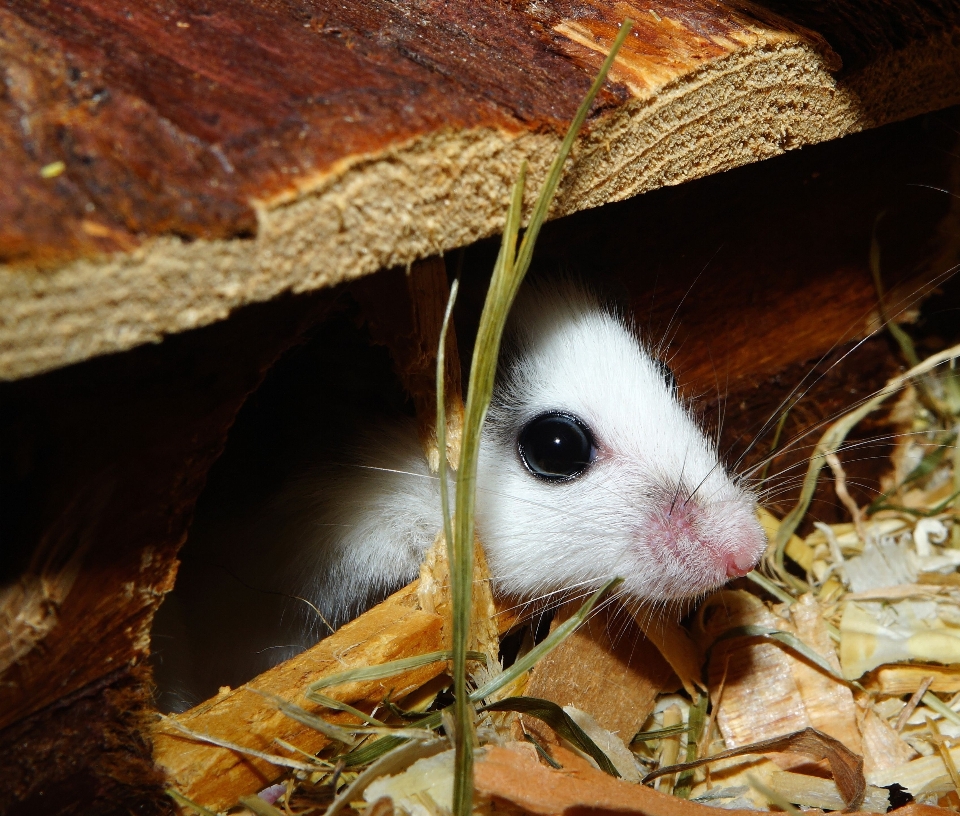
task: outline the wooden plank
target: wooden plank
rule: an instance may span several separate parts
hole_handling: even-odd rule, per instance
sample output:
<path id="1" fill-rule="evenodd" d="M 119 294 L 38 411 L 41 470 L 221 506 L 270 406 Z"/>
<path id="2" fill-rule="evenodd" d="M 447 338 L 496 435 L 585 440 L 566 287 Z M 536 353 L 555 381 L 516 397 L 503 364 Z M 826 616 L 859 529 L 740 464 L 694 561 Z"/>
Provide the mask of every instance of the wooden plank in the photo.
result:
<path id="1" fill-rule="evenodd" d="M 589 714 L 604 728 L 614 733 L 628 745 L 652 712 L 657 695 L 667 689 L 674 690 L 680 686 L 670 667 L 652 642 L 646 638 L 628 614 L 618 606 L 608 604 L 593 614 L 582 626 L 536 665 L 524 695 L 551 700 L 561 706 L 571 705 Z M 552 629 L 575 612 L 580 603 L 573 602 L 559 608 L 554 618 Z"/>
<path id="2" fill-rule="evenodd" d="M 62 604 L 50 606 L 57 619 L 46 637 L 4 673 L 0 687 L 0 765 L 13 772 L 0 775 L 0 811 L 40 810 L 53 788 L 82 802 L 99 790 L 113 803 L 147 800 L 149 748 L 139 731 L 149 702 L 147 657 L 150 618 L 173 577 L 176 550 L 186 534 L 192 507 L 240 404 L 258 385 L 265 369 L 322 312 L 315 296 L 299 296 L 246 309 L 229 320 L 132 351 L 0 386 L 0 439 L 5 463 L 0 480 L 13 563 L 0 564 L 15 581 L 39 542 L 61 538 L 66 556 L 87 544 L 81 568 Z M 908 185 L 918 181 L 950 189 L 949 154 L 928 137 L 943 116 L 917 120 L 572 217 L 546 227 L 537 262 L 570 262 L 587 276 L 610 272 L 644 329 L 659 328 L 647 338 L 656 345 L 681 303 L 671 356 L 687 393 L 730 401 L 724 431 L 729 439 L 754 431 L 805 372 L 803 361 L 824 352 L 849 327 L 859 337 L 874 299 L 865 260 L 873 218 L 881 205 L 888 210 L 883 247 L 899 232 L 906 248 L 887 255 L 897 280 L 911 281 L 914 268 L 944 272 L 950 262 L 922 264 L 921 239 L 930 238 L 953 198 Z M 811 423 L 856 400 L 898 363 L 883 341 L 836 366 L 798 413 Z M 462 303 L 472 300 L 467 285 L 489 273 L 495 240 L 472 247 L 464 256 Z M 115 774 L 121 755 L 133 762 Z"/>
<path id="3" fill-rule="evenodd" d="M 326 737 L 279 712 L 271 697 L 295 703 L 333 723 L 358 723 L 354 716 L 328 711 L 304 699 L 307 685 L 332 674 L 450 648 L 448 626 L 449 587 L 420 579 L 299 655 L 273 668 L 238 689 L 223 689 L 219 695 L 179 715 L 154 723 L 150 729 L 156 765 L 181 793 L 216 812 L 234 806 L 239 796 L 253 793 L 283 774 L 283 769 L 249 755 L 191 738 L 178 727 L 266 753 L 279 753 L 275 739 L 279 738 L 309 753 L 316 753 L 331 742 Z M 398 701 L 449 669 L 445 660 L 386 679 L 351 683 L 325 690 L 325 694 L 371 714 L 386 697 Z M 495 613 L 488 580 L 477 586 L 477 611 L 483 610 L 492 629 L 495 654 L 496 636 L 517 623 L 517 615 L 510 610 Z M 423 588 L 434 596 L 424 605 Z M 437 606 L 437 611 L 422 608 Z"/>
<path id="4" fill-rule="evenodd" d="M 229 0 L 212 10 L 196 0 L 140 4 L 132 11 L 119 0 L 10 0 L 0 12 L 0 55 L 9 79 L 0 106 L 0 161 L 8 174 L 0 199 L 0 310 L 0 378 L 22 377 L 218 320 L 239 306 L 290 291 L 308 290 L 457 247 L 498 230 L 507 193 L 522 159 L 529 160 L 535 186 L 623 15 L 637 21 L 579 148 L 577 174 L 563 185 L 555 214 L 573 212 L 960 101 L 957 0 L 833 2 L 811 10 L 780 2 L 777 13 L 751 4 L 719 5 L 707 0 L 664 0 L 652 6 L 566 0 L 548 7 L 467 3 L 316 3 L 252 4 Z"/>
<path id="5" fill-rule="evenodd" d="M 164 779 L 153 771 L 151 745 L 144 735 L 152 702 L 148 658 L 152 617 L 176 576 L 176 552 L 185 539 L 195 502 L 240 405 L 273 363 L 328 309 L 328 297 L 314 295 L 293 304 L 264 304 L 226 323 L 117 356 L 105 358 L 0 388 L 0 421 L 4 463 L 18 462 L 15 468 L 3 467 L 3 556 L 0 560 L 0 651 L 3 661 L 0 701 L 0 812 L 59 812 L 82 803 L 94 813 L 125 813 L 151 801 L 149 813 L 160 812 Z M 31 553 L 43 550 L 38 573 L 30 571 Z M 9 636 L 16 635 L 17 649 L 5 649 Z"/>

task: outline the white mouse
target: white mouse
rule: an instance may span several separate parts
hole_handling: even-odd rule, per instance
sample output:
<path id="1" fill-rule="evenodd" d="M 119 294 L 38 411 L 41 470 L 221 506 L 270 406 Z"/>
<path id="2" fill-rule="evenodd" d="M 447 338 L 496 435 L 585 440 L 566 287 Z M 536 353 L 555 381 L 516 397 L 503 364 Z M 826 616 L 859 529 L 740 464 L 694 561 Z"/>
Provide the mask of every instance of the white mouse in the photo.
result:
<path id="1" fill-rule="evenodd" d="M 484 548 L 497 593 L 522 602 L 591 591 L 617 575 L 625 579 L 620 591 L 632 601 L 663 607 L 671 601 L 695 598 L 754 568 L 767 542 L 756 518 L 756 499 L 721 465 L 716 448 L 681 402 L 669 369 L 644 348 L 630 324 L 578 283 L 563 281 L 525 287 L 511 314 L 493 400 L 483 431 L 477 479 L 476 529 Z M 219 683 L 238 683 L 308 645 L 413 579 L 441 526 L 439 479 L 430 473 L 412 419 L 368 428 L 365 438 L 287 483 L 259 521 L 236 533 L 256 565 L 246 573 L 285 602 L 283 628 L 235 588 L 219 593 L 210 575 L 178 589 L 182 625 L 175 637 L 193 640 L 191 662 L 215 668 L 221 680 L 160 682 L 179 689 L 185 705 L 215 691 Z M 310 625 L 291 624 L 294 606 Z M 224 637 L 225 625 L 241 631 L 240 637 Z"/>

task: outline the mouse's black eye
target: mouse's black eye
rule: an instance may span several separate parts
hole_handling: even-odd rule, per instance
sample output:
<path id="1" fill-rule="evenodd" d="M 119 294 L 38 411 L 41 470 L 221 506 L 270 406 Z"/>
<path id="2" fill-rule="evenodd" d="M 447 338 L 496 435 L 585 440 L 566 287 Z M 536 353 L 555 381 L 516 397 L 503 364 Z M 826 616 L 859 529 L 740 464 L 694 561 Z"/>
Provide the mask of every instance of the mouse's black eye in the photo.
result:
<path id="1" fill-rule="evenodd" d="M 580 419 L 570 414 L 558 412 L 551 412 L 537 416 L 525 425 L 518 436 L 518 452 L 526 468 L 537 477 L 552 481 L 567 481 L 578 477 L 590 466 L 596 455 L 595 444 L 588 428 Z"/>
<path id="2" fill-rule="evenodd" d="M 659 359 L 654 361 L 658 368 L 669 389 L 674 390 L 677 386 L 676 379 L 673 371 L 667 363 Z"/>

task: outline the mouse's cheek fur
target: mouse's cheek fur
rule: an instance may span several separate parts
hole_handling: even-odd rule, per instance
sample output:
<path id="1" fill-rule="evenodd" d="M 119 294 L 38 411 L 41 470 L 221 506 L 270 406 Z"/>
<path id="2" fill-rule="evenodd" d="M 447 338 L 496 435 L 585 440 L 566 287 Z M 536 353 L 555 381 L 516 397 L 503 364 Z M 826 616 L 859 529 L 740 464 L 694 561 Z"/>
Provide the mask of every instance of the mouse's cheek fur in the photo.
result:
<path id="1" fill-rule="evenodd" d="M 608 502 L 597 502 L 597 489 L 587 481 L 579 480 L 566 483 L 551 483 L 535 480 L 518 468 L 506 469 L 498 464 L 496 480 L 480 478 L 477 496 L 477 531 L 482 543 L 498 593 L 530 600 L 550 599 L 561 594 L 576 595 L 592 591 L 601 583 L 634 568 L 631 564 L 624 563 L 623 526 L 620 514 L 611 514 Z"/>
<path id="2" fill-rule="evenodd" d="M 623 593 L 638 600 L 659 602 L 700 596 L 751 570 L 762 554 L 766 541 L 755 515 L 755 501 L 750 494 L 742 492 L 723 474 L 721 481 L 702 497 L 668 489 L 660 479 L 651 479 L 649 473 L 624 475 L 624 468 L 617 467 L 618 479 L 598 468 L 590 477 L 566 483 L 534 482 L 527 473 L 499 471 L 496 487 L 481 489 L 477 501 L 478 529 L 498 592 L 532 601 L 586 594 L 613 577 L 624 578 Z"/>

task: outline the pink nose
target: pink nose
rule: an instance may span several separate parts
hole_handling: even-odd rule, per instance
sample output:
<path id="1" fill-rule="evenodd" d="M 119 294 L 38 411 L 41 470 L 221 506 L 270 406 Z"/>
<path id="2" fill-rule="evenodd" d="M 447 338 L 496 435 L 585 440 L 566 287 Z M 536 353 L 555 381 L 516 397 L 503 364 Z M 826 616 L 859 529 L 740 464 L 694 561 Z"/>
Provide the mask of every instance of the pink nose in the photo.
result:
<path id="1" fill-rule="evenodd" d="M 727 578 L 732 579 L 742 577 L 752 571 L 756 564 L 756 560 L 752 553 L 742 552 L 744 553 L 728 553 L 725 558 L 725 566 Z"/>

